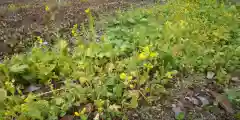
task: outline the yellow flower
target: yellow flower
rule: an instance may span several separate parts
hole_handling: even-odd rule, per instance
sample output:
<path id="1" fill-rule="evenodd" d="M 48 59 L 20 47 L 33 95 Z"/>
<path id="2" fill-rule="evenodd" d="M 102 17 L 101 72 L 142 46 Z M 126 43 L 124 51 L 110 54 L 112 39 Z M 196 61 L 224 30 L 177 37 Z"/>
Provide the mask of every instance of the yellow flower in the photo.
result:
<path id="1" fill-rule="evenodd" d="M 173 77 L 171 72 L 167 72 L 166 75 L 167 78 L 172 79 Z"/>
<path id="2" fill-rule="evenodd" d="M 146 64 L 145 62 L 144 65 L 145 67 L 150 69 L 154 67 L 153 66 L 151 63 Z"/>
<path id="3" fill-rule="evenodd" d="M 135 87 L 133 86 L 135 85 L 131 84 L 128 86 L 132 89 Z"/>
<path id="4" fill-rule="evenodd" d="M 75 24 L 73 27 L 71 32 L 74 37 L 76 37 L 77 36 L 77 32 L 78 24 Z"/>
<path id="5" fill-rule="evenodd" d="M 76 37 L 77 35 L 77 34 L 73 29 L 72 31 L 72 36 Z"/>
<path id="6" fill-rule="evenodd" d="M 145 89 L 146 92 L 150 92 L 150 88 L 148 87 L 146 88 Z"/>
<path id="7" fill-rule="evenodd" d="M 74 112 L 75 117 L 76 116 L 80 116 L 80 114 L 78 112 Z"/>
<path id="8" fill-rule="evenodd" d="M 24 98 L 24 102 L 28 102 L 29 101 L 27 97 L 25 100 Z"/>
<path id="9" fill-rule="evenodd" d="M 125 73 L 121 73 L 120 75 L 120 79 L 124 80 L 128 77 L 127 76 Z"/>
<path id="10" fill-rule="evenodd" d="M 49 11 L 50 9 L 48 5 L 45 6 L 45 11 Z"/>
<path id="11" fill-rule="evenodd" d="M 138 57 L 140 60 L 144 60 L 147 59 L 148 56 L 143 52 L 141 53 L 140 53 Z"/>
<path id="12" fill-rule="evenodd" d="M 38 36 L 37 39 L 41 45 L 42 43 L 43 45 L 43 41 L 42 38 Z"/>
<path id="13" fill-rule="evenodd" d="M 86 108 L 82 108 L 84 109 L 79 113 L 81 114 L 85 114 L 86 110 Z"/>
<path id="14" fill-rule="evenodd" d="M 143 48 L 143 50 L 145 53 L 149 53 L 150 52 L 150 48 L 147 46 Z"/>
<path id="15" fill-rule="evenodd" d="M 132 80 L 134 78 L 132 76 L 128 76 L 128 80 Z"/>
<path id="16" fill-rule="evenodd" d="M 158 54 L 155 52 L 151 52 L 149 56 L 152 58 L 157 56 Z"/>
<path id="17" fill-rule="evenodd" d="M 73 28 L 77 29 L 78 25 L 79 24 L 74 24 Z"/>
<path id="18" fill-rule="evenodd" d="M 5 112 L 3 113 L 7 116 L 11 114 L 8 110 L 7 112 Z"/>
<path id="19" fill-rule="evenodd" d="M 85 13 L 89 13 L 90 12 L 90 8 L 89 8 L 85 10 Z"/>

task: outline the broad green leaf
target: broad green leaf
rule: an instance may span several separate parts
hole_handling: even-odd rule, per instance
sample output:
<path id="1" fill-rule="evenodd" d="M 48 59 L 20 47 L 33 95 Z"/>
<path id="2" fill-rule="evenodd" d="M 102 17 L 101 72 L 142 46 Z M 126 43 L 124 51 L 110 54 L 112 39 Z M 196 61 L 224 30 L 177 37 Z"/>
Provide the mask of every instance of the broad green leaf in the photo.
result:
<path id="1" fill-rule="evenodd" d="M 129 96 L 131 99 L 129 104 L 128 105 L 127 103 L 128 107 L 133 108 L 137 108 L 138 107 L 138 103 L 139 93 L 138 91 L 132 90 L 133 91 L 129 91 Z"/>
<path id="2" fill-rule="evenodd" d="M 117 84 L 113 89 L 114 92 L 117 97 L 121 97 L 123 93 L 123 85 L 121 84 Z"/>

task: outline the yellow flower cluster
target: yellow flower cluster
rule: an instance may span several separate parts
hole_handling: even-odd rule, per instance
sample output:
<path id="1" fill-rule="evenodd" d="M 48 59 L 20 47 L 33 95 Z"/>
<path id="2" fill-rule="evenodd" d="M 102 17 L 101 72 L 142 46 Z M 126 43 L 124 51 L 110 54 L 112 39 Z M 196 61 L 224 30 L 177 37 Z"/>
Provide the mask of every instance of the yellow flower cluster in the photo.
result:
<path id="1" fill-rule="evenodd" d="M 166 77 L 170 79 L 172 79 L 174 75 L 176 75 L 178 73 L 175 69 L 174 71 L 168 72 L 165 74 Z"/>
<path id="2" fill-rule="evenodd" d="M 134 78 L 132 76 L 128 76 L 124 73 L 121 73 L 120 75 L 120 79 L 123 80 L 132 80 Z"/>
<path id="3" fill-rule="evenodd" d="M 48 5 L 45 6 L 45 11 L 48 11 L 46 12 L 50 11 L 50 9 Z"/>
<path id="4" fill-rule="evenodd" d="M 78 112 L 74 112 L 75 117 L 76 116 L 80 116 L 84 114 L 85 114 L 86 110 L 86 108 L 83 108 L 82 111 Z"/>
<path id="5" fill-rule="evenodd" d="M 149 69 L 153 68 L 153 65 L 150 63 L 144 63 L 144 67 L 145 67 Z"/>
<path id="6" fill-rule="evenodd" d="M 133 80 L 133 76 L 129 75 L 124 74 L 126 73 L 121 73 L 120 75 L 120 79 L 123 80 L 124 80 L 124 84 L 129 86 L 129 88 L 134 89 L 135 87 L 135 85 L 133 84 L 128 84 Z"/>
<path id="7" fill-rule="evenodd" d="M 90 13 L 90 8 L 87 8 L 85 11 L 85 13 L 88 13 L 86 14 Z"/>
<path id="8" fill-rule="evenodd" d="M 71 31 L 72 35 L 72 36 L 76 37 L 77 36 L 77 32 L 78 24 L 75 24 L 72 29 Z"/>
<path id="9" fill-rule="evenodd" d="M 143 48 L 143 52 L 141 52 L 138 56 L 139 59 L 142 60 L 146 60 L 148 58 L 153 58 L 158 56 L 158 53 L 154 52 L 151 51 L 149 47 L 150 46 L 147 46 Z"/>

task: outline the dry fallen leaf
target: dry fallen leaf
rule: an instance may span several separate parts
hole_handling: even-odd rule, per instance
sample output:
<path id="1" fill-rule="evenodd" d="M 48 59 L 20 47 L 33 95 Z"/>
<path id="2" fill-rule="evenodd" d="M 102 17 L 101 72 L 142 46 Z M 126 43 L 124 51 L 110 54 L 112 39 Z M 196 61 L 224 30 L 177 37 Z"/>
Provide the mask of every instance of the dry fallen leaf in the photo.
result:
<path id="1" fill-rule="evenodd" d="M 226 112 L 233 114 L 234 112 L 234 111 L 231 104 L 228 99 L 225 95 L 222 95 L 216 92 L 209 90 L 208 90 L 210 93 L 221 106 L 222 107 L 226 110 Z"/>
<path id="2" fill-rule="evenodd" d="M 88 112 L 92 112 L 93 110 L 93 104 L 90 103 L 85 106 L 87 111 Z"/>

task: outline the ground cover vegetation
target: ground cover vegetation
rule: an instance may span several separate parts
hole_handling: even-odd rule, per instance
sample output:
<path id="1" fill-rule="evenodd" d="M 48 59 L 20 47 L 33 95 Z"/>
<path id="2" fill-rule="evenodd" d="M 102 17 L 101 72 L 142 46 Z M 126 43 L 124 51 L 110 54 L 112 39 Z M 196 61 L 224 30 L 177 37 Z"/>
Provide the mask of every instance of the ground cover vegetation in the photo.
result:
<path id="1" fill-rule="evenodd" d="M 219 2 L 214 0 L 176 0 L 170 1 L 163 5 L 156 4 L 142 8 L 135 8 L 131 10 L 122 12 L 117 12 L 114 17 L 110 16 L 101 21 L 103 34 L 99 35 L 97 32 L 97 23 L 92 15 L 91 9 L 86 9 L 85 13 L 88 17 L 88 25 L 84 24 L 75 24 L 71 30 L 70 34 L 72 37 L 71 44 L 63 38 L 59 37 L 56 38 L 56 44 L 51 45 L 45 40 L 39 36 L 36 36 L 36 41 L 33 47 L 27 52 L 14 55 L 10 57 L 6 57 L 0 65 L 1 79 L 0 119 L 9 120 L 15 119 L 20 120 L 56 120 L 68 116 L 75 119 L 88 120 L 86 119 L 105 120 L 129 119 L 125 112 L 141 106 L 142 101 L 150 105 L 159 98 L 164 99 L 169 93 L 167 88 L 171 88 L 176 81 L 187 74 L 198 73 L 205 73 L 209 71 L 216 73 L 216 84 L 227 87 L 231 81 L 229 74 L 240 68 L 240 15 L 239 10 L 236 6 Z M 226 92 L 235 105 L 239 105 L 239 87 Z M 181 113 L 175 118 L 178 119 L 184 119 Z M 47 5 L 46 11 L 50 10 Z"/>

